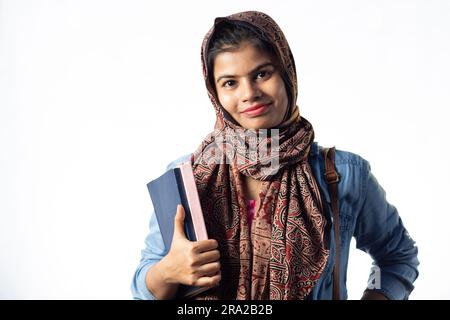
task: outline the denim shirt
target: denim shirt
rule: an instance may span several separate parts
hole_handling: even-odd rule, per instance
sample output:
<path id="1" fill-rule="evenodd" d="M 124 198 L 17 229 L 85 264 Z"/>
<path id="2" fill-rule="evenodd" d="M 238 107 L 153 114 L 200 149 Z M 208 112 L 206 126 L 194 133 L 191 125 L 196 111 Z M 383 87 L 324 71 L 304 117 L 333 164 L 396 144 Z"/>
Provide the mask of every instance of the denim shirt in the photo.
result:
<path id="1" fill-rule="evenodd" d="M 373 269 L 368 271 L 370 288 L 383 294 L 389 299 L 407 299 L 414 287 L 413 283 L 418 276 L 417 266 L 420 264 L 417 258 L 418 250 L 404 226 L 396 208 L 387 201 L 385 192 L 371 172 L 369 162 L 354 153 L 336 150 L 335 160 L 336 168 L 341 177 L 338 186 L 339 201 L 341 253 L 340 262 L 340 295 L 341 299 L 347 299 L 346 278 L 351 237 L 355 237 L 357 248 L 370 254 L 373 260 Z M 146 247 L 141 253 L 141 260 L 135 272 L 131 286 L 132 295 L 134 299 L 156 299 L 146 286 L 146 274 L 150 267 L 162 259 L 169 252 L 165 248 L 154 213 L 152 212 L 149 225 L 150 231 L 145 241 Z M 308 298 L 315 300 L 332 299 L 333 284 L 332 277 L 335 257 L 334 230 L 330 227 L 330 254 L 325 268 L 320 278 L 314 287 Z M 322 198 L 328 208 L 325 213 L 327 220 L 332 223 L 330 196 L 328 192 L 328 188 L 323 174 L 325 165 L 321 151 L 322 147 L 315 142 L 311 146 L 308 160 L 321 190 Z M 178 164 L 189 160 L 191 155 L 186 155 L 170 163 L 166 170 L 173 168 Z"/>

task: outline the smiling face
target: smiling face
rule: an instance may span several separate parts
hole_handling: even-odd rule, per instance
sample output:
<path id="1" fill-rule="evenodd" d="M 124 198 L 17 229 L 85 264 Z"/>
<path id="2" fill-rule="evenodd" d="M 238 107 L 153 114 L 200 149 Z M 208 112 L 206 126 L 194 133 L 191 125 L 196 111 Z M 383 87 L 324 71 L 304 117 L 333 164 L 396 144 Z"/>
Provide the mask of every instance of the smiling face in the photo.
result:
<path id="1" fill-rule="evenodd" d="M 236 49 L 219 53 L 214 60 L 214 81 L 218 98 L 220 103 L 223 107 L 241 126 L 247 129 L 265 129 L 274 128 L 281 124 L 288 107 L 288 98 L 285 85 L 279 71 L 276 66 L 276 62 L 271 56 L 257 48 L 249 42 L 245 41 Z"/>

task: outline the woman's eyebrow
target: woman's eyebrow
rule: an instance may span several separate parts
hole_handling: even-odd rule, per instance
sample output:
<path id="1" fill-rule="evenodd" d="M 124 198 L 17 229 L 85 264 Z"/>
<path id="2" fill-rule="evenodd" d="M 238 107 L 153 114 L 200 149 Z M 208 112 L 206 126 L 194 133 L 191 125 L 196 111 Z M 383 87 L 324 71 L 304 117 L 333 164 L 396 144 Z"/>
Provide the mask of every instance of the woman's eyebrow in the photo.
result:
<path id="1" fill-rule="evenodd" d="M 269 62 L 266 62 L 259 65 L 250 72 L 251 73 L 253 73 L 265 67 L 271 65 L 269 66 L 274 66 L 273 63 Z M 234 75 L 221 75 L 216 81 L 217 84 L 221 79 L 226 78 L 232 78 L 236 76 Z"/>

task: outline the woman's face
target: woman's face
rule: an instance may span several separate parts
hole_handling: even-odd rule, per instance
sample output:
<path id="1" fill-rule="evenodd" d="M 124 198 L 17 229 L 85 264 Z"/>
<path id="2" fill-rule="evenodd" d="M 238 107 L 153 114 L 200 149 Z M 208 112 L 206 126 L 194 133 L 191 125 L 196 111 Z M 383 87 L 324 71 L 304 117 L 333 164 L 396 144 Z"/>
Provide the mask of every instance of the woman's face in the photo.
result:
<path id="1" fill-rule="evenodd" d="M 277 127 L 283 119 L 288 106 L 288 99 L 286 89 L 284 83 L 272 57 L 259 49 L 249 42 L 242 42 L 237 50 L 223 52 L 217 55 L 214 61 L 214 80 L 219 101 L 225 110 L 243 127 L 249 129 L 265 129 Z"/>

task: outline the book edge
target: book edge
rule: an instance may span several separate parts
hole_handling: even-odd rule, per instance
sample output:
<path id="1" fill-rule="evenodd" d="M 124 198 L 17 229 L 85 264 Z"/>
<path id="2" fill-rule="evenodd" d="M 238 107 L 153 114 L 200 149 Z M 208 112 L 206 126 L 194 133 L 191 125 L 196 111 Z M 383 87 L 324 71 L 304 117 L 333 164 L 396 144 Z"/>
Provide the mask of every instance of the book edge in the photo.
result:
<path id="1" fill-rule="evenodd" d="M 186 196 L 190 209 L 193 224 L 197 240 L 207 240 L 208 236 L 200 201 L 197 188 L 194 177 L 192 167 L 190 161 L 179 165 L 180 171 L 182 175 L 183 180 L 184 188 L 186 192 Z"/>

